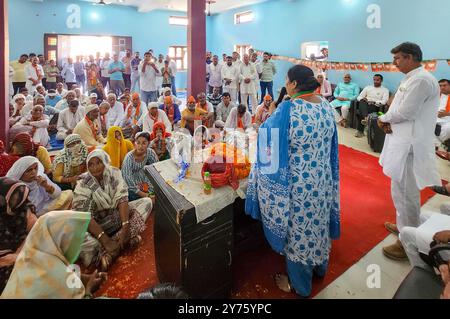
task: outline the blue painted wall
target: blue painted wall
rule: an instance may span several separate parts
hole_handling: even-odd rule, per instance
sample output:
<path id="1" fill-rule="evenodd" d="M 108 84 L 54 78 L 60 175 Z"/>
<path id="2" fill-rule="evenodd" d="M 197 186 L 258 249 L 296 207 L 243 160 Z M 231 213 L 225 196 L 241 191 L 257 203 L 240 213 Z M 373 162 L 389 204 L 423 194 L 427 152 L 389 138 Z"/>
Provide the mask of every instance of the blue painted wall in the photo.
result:
<path id="1" fill-rule="evenodd" d="M 312 41 L 329 41 L 330 51 L 330 60 L 360 62 L 383 61 L 392 61 L 391 48 L 404 41 L 412 41 L 421 45 L 425 59 L 440 58 L 450 58 L 450 38 L 448 34 L 448 19 L 450 8 L 450 0 L 282 0 L 272 0 L 263 3 L 233 10 L 213 16 L 210 22 L 210 31 L 208 39 L 208 48 L 215 53 L 232 52 L 234 44 L 249 44 L 258 49 L 293 57 L 300 57 L 301 43 Z M 381 29 L 369 29 L 366 24 L 366 20 L 369 15 L 366 11 L 367 6 L 373 3 L 381 5 Z M 252 9 L 255 16 L 254 22 L 234 26 L 234 13 Z M 283 85 L 287 71 L 292 64 L 284 61 L 276 61 L 279 71 L 275 80 L 275 87 L 279 88 Z M 394 90 L 403 76 L 401 73 L 383 73 L 385 77 L 385 84 L 390 90 Z M 373 72 L 351 72 L 355 81 L 363 87 L 371 82 Z M 446 62 L 440 62 L 434 75 L 438 78 L 450 78 L 450 68 Z M 329 71 L 328 76 L 334 84 L 342 79 L 344 71 Z"/>
<path id="2" fill-rule="evenodd" d="M 52 0 L 44 0 L 44 2 L 34 2 L 27 0 L 9 0 L 9 13 L 10 59 L 16 59 L 20 54 L 32 52 L 43 53 L 43 33 L 59 33 L 93 35 L 120 35 L 133 37 L 133 50 L 143 52 L 152 48 L 156 54 L 161 53 L 165 55 L 170 45 L 186 45 L 187 37 L 186 27 L 169 25 L 168 20 L 170 15 L 178 15 L 183 16 L 187 14 L 170 11 L 154 11 L 147 13 L 139 13 L 136 8 L 112 5 L 106 6 L 94 6 L 90 3 L 82 1 Z M 81 29 L 69 29 L 65 23 L 69 15 L 66 11 L 70 3 L 78 4 L 81 8 Z M 186 88 L 186 72 L 177 72 L 177 88 Z M 98 19 L 91 18 L 93 13 L 97 13 Z"/>

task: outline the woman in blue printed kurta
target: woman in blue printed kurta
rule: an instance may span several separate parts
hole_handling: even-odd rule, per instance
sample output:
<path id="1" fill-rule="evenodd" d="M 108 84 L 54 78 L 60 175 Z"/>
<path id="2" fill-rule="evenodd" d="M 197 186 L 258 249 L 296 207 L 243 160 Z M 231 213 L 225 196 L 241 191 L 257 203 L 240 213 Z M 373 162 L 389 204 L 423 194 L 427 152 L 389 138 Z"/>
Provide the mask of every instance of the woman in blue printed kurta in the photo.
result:
<path id="1" fill-rule="evenodd" d="M 254 218 L 262 220 L 265 236 L 273 249 L 286 257 L 288 276 L 276 275 L 277 286 L 286 291 L 294 291 L 305 297 L 311 293 L 311 283 L 313 272 L 322 277 L 326 273 L 331 246 L 331 240 L 340 237 L 339 176 L 337 131 L 332 108 L 327 101 L 313 93 L 318 86 L 311 69 L 298 64 L 289 70 L 286 87 L 292 99 L 282 103 L 268 120 L 260 127 L 257 148 L 257 159 L 250 174 L 245 211 Z"/>

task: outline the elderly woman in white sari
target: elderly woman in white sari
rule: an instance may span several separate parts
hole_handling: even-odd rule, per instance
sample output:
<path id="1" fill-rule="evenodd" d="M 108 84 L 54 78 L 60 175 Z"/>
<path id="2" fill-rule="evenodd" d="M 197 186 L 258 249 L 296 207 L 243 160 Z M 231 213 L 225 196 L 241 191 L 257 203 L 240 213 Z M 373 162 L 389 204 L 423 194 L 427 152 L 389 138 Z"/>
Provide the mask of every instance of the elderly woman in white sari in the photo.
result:
<path id="1" fill-rule="evenodd" d="M 13 126 L 16 127 L 28 127 L 31 135 L 34 142 L 39 144 L 47 148 L 50 146 L 49 141 L 50 140 L 49 135 L 47 129 L 49 126 L 49 118 L 44 113 L 44 107 L 41 105 L 35 105 L 32 109 L 31 114 L 24 115 L 18 123 Z"/>
<path id="2" fill-rule="evenodd" d="M 37 216 L 41 216 L 46 213 L 53 210 L 65 210 L 71 207 L 73 196 L 72 191 L 61 191 L 60 187 L 53 183 L 44 172 L 44 168 L 37 158 L 30 156 L 26 156 L 21 158 L 16 162 L 14 164 L 8 172 L 6 177 L 16 180 L 22 181 L 30 189 L 29 198 L 31 203 L 36 206 L 36 212 Z"/>
<path id="3" fill-rule="evenodd" d="M 89 154 L 86 162 L 88 171 L 80 177 L 74 192 L 74 210 L 91 212 L 92 217 L 81 252 L 80 258 L 85 266 L 95 265 L 102 271 L 106 271 L 117 257 L 127 248 L 136 248 L 141 241 L 140 233 L 145 229 L 145 223 L 152 210 L 152 200 L 148 198 L 142 198 L 132 202 L 128 202 L 128 187 L 123 178 L 119 169 L 110 166 L 109 156 L 102 150 L 98 149 Z"/>
<path id="4" fill-rule="evenodd" d="M 27 237 L 23 247 L 16 260 L 13 271 L 1 296 L 2 299 L 73 299 L 92 298 L 92 294 L 97 290 L 107 277 L 106 273 L 100 273 L 96 271 L 90 275 L 80 274 L 73 265 L 78 258 L 83 240 L 91 217 L 89 213 L 68 211 L 54 211 L 47 214 L 37 220 Z"/>

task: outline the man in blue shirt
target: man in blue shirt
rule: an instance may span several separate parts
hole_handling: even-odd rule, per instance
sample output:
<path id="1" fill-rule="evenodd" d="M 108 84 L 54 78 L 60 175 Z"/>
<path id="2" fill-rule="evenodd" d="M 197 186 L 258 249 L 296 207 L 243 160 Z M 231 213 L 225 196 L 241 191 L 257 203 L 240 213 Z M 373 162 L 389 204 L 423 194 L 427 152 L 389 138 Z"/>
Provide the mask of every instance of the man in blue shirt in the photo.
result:
<path id="1" fill-rule="evenodd" d="M 48 105 L 52 107 L 55 107 L 56 105 L 62 98 L 61 96 L 56 94 L 56 90 L 52 89 L 49 89 L 45 98 L 46 100 L 46 105 Z"/>
<path id="2" fill-rule="evenodd" d="M 110 91 L 113 91 L 116 95 L 120 95 L 124 92 L 125 88 L 125 84 L 123 78 L 123 74 L 125 71 L 125 66 L 123 62 L 119 61 L 119 58 L 117 54 L 114 54 L 113 58 L 113 62 L 109 64 L 110 84 Z"/>
<path id="3" fill-rule="evenodd" d="M 334 92 L 334 96 L 336 99 L 331 102 L 331 105 L 334 109 L 335 113 L 336 122 L 342 126 L 346 127 L 346 123 L 349 112 L 349 110 L 352 100 L 354 100 L 358 97 L 360 90 L 359 86 L 353 82 L 350 74 L 346 74 L 344 77 L 344 82 L 339 83 L 336 88 Z M 341 114 L 336 110 L 340 108 L 341 110 Z"/>

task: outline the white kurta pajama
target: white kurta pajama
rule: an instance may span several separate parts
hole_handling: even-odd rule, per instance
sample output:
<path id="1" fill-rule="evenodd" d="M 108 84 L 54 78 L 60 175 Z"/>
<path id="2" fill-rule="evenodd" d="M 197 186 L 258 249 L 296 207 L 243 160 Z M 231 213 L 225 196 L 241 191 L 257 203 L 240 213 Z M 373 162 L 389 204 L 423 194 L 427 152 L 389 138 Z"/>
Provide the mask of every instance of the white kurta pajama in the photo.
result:
<path id="1" fill-rule="evenodd" d="M 388 112 L 379 118 L 382 122 L 391 123 L 392 134 L 387 134 L 380 158 L 380 163 L 383 168 L 383 173 L 391 178 L 391 194 L 397 213 L 397 226 L 400 232 L 404 226 L 418 227 L 419 223 L 420 207 L 420 190 L 428 186 L 442 184 L 437 169 L 434 148 L 434 132 L 438 110 L 439 100 L 439 86 L 436 79 L 422 67 L 408 73 L 402 81 Z"/>
<path id="2" fill-rule="evenodd" d="M 142 131 L 152 133 L 154 123 L 156 123 L 148 111 L 143 114 L 137 124 L 138 126 L 142 128 Z M 157 122 L 163 122 L 166 128 L 166 132 L 171 132 L 172 130 L 172 125 L 164 111 L 160 109 L 158 109 L 158 115 Z"/>
<path id="3" fill-rule="evenodd" d="M 240 84 L 241 100 L 243 104 L 247 106 L 247 109 L 251 110 L 250 109 L 247 102 L 248 98 L 250 97 L 251 108 L 252 114 L 255 114 L 258 103 L 257 102 L 257 96 L 254 82 L 258 76 L 254 65 L 250 63 L 247 66 L 244 62 L 240 66 Z M 250 83 L 245 83 L 245 79 L 250 79 Z"/>
<path id="4" fill-rule="evenodd" d="M 71 112 L 69 108 L 65 109 L 61 112 L 59 114 L 57 125 L 57 129 L 58 131 L 56 137 L 57 140 L 63 140 L 67 137 L 67 133 L 65 133 L 69 130 L 73 131 L 77 124 L 82 121 L 85 115 L 84 112 L 84 109 L 81 107 L 80 106 L 75 114 Z"/>
<path id="5" fill-rule="evenodd" d="M 37 86 L 42 85 L 42 81 L 40 81 L 35 86 L 33 83 L 29 78 L 32 78 L 36 80 L 38 79 L 38 75 L 36 71 L 36 70 L 31 63 L 27 65 L 26 65 L 24 70 L 25 74 L 26 82 L 26 87 L 28 91 L 29 96 L 33 96 Z M 38 71 L 41 76 L 44 76 L 44 72 L 42 66 L 38 64 L 36 67 Z"/>
<path id="6" fill-rule="evenodd" d="M 226 64 L 222 66 L 221 70 L 221 74 L 223 82 L 223 92 L 227 92 L 230 94 L 232 102 L 236 103 L 238 98 L 237 90 L 239 78 L 239 75 L 240 71 L 234 65 L 230 66 Z M 230 84 L 226 84 L 225 78 L 226 79 L 232 80 Z"/>
<path id="7" fill-rule="evenodd" d="M 32 115 L 30 114 L 23 117 L 15 126 L 20 126 L 18 125 L 35 127 L 35 131 L 32 137 L 33 141 L 40 144 L 42 146 L 47 148 L 50 146 L 49 142 L 50 140 L 49 135 L 47 130 L 49 125 L 49 117 L 44 114 L 42 120 L 36 121 L 32 121 Z"/>

